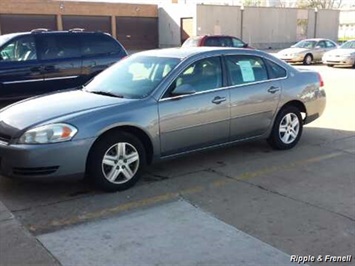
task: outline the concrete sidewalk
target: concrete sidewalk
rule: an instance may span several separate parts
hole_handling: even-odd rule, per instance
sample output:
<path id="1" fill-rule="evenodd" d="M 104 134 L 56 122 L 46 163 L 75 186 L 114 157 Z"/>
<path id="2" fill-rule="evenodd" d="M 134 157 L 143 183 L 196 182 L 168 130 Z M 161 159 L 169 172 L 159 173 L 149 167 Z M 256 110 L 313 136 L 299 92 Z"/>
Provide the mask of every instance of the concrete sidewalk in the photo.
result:
<path id="1" fill-rule="evenodd" d="M 18 222 L 14 216 L 5 206 L 1 201 L 0 204 L 0 266 L 27 265 L 60 265 L 47 249 L 45 249 L 41 243 L 33 236 Z"/>
<path id="2" fill-rule="evenodd" d="M 176 201 L 142 210 L 138 210 L 123 216 L 116 216 L 89 222 L 35 237 L 30 234 L 15 218 L 7 208 L 0 202 L 0 265 L 62 265 L 66 266 L 77 265 L 195 265 L 292 265 L 289 255 L 225 223 L 185 201 L 180 199 Z"/>

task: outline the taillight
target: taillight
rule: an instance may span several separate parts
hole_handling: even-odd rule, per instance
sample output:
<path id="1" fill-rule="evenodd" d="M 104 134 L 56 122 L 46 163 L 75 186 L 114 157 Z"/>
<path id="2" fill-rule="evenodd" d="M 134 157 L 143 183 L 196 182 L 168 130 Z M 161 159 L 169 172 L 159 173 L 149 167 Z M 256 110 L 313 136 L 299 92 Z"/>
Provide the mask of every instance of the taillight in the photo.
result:
<path id="1" fill-rule="evenodd" d="M 318 73 L 319 82 L 319 86 L 322 87 L 324 86 L 324 82 L 322 77 L 320 73 Z"/>

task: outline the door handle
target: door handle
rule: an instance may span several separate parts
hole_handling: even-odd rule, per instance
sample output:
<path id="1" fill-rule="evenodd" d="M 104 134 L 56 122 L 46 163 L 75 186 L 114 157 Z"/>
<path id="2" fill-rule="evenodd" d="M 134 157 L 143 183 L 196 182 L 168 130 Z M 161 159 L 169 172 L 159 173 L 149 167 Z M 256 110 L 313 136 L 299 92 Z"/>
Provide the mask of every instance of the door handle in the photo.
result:
<path id="1" fill-rule="evenodd" d="M 278 90 L 279 92 L 279 87 L 271 86 L 268 90 L 268 92 L 273 94 L 277 92 Z"/>
<path id="2" fill-rule="evenodd" d="M 219 104 L 227 100 L 226 99 L 225 97 L 216 96 L 212 101 L 212 103 L 217 104 Z"/>

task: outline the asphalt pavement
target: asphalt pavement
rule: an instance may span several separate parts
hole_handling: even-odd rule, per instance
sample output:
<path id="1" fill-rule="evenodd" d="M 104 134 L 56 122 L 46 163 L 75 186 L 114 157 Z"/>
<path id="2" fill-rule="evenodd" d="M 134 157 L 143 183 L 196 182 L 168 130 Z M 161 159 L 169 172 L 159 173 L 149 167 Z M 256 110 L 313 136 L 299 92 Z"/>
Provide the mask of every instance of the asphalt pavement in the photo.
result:
<path id="1" fill-rule="evenodd" d="M 307 263 L 311 265 L 355 265 L 355 121 L 353 117 L 355 110 L 355 69 L 330 68 L 318 65 L 306 67 L 320 71 L 326 84 L 327 106 L 325 113 L 320 119 L 306 126 L 300 143 L 290 151 L 274 151 L 263 141 L 243 144 L 219 150 L 196 154 L 151 166 L 146 171 L 141 182 L 129 190 L 117 193 L 103 193 L 93 190 L 81 182 L 41 183 L 0 179 L 0 265 L 292 265 Z"/>

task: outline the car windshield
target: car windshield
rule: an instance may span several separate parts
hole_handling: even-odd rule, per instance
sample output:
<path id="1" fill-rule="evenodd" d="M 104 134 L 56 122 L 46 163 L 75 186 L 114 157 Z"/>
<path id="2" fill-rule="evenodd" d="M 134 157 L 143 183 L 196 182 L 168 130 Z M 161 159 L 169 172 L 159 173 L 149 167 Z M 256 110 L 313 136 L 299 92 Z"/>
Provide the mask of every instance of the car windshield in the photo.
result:
<path id="1" fill-rule="evenodd" d="M 89 83 L 84 88 L 85 91 L 126 98 L 130 98 L 134 99 L 143 98 L 149 95 L 168 74 L 171 70 L 175 68 L 181 59 L 175 58 L 159 57 L 153 56 L 133 55 L 120 61 L 111 67 L 102 72 L 98 75 Z"/>
<path id="2" fill-rule="evenodd" d="M 303 40 L 305 41 L 301 41 L 295 44 L 293 47 L 302 48 L 306 48 L 311 49 L 309 48 L 314 48 L 317 42 L 315 41 Z"/>
<path id="3" fill-rule="evenodd" d="M 343 44 L 342 44 L 340 48 L 343 49 L 355 49 L 355 40 L 353 41 L 348 41 Z"/>

